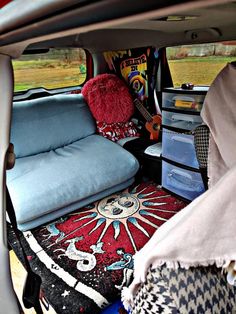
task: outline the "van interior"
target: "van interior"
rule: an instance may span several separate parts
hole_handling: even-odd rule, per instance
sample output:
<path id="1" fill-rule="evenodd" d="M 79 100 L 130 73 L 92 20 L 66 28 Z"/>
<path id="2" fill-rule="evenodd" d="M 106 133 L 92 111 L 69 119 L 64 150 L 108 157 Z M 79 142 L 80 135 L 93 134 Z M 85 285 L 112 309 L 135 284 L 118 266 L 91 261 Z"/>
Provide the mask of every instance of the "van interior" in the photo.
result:
<path id="1" fill-rule="evenodd" d="M 122 289 L 132 283 L 135 254 L 147 244 L 158 229 L 187 206 L 209 190 L 208 156 L 210 131 L 204 122 L 202 113 L 208 93 L 216 77 L 229 64 L 235 69 L 236 55 L 236 2 L 225 0 L 168 1 L 94 0 L 51 1 L 7 0 L 0 5 L 0 165 L 1 169 L 0 210 L 0 257 L 2 268 L 0 275 L 0 305 L 10 313 L 23 313 L 22 308 L 32 308 L 39 313 L 165 313 L 163 309 L 155 308 L 156 298 L 151 298 L 149 311 L 139 303 L 133 311 L 125 309 L 121 300 Z M 15 254 L 28 273 L 22 301 L 17 298 L 13 287 L 9 253 Z M 199 313 L 234 313 L 236 301 L 235 280 L 227 310 L 206 311 L 213 308 L 213 298 L 203 305 Z M 207 284 L 215 279 L 214 274 L 207 271 Z M 187 313 L 179 304 L 175 309 L 181 313 Z M 224 140 L 232 143 L 233 134 Z M 165 297 L 164 291 L 159 290 L 158 295 Z M 217 289 L 216 299 L 221 300 Z"/>

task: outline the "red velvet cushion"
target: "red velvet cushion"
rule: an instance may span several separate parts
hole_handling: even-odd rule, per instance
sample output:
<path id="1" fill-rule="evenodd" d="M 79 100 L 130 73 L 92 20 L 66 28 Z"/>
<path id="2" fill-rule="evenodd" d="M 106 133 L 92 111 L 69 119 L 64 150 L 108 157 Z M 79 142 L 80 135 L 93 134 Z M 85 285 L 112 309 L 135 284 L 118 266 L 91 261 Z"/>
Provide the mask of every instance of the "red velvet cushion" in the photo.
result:
<path id="1" fill-rule="evenodd" d="M 96 120 L 108 123 L 128 122 L 134 111 L 133 101 L 128 88 L 126 84 L 114 74 L 101 74 L 91 79 L 83 86 L 82 93 L 85 99 L 88 104 L 93 115 Z"/>

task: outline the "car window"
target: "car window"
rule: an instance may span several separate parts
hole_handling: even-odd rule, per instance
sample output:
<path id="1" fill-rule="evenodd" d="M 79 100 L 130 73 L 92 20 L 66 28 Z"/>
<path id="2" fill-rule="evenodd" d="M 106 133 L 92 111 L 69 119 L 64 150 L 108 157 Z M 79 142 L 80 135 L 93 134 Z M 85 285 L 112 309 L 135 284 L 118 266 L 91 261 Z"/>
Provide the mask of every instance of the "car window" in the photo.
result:
<path id="1" fill-rule="evenodd" d="M 69 49 L 51 49 L 45 53 L 24 54 L 18 59 L 13 61 L 15 85 L 14 92 L 25 91 L 32 88 L 43 87 L 47 89 L 51 89 L 75 86 L 81 85 L 86 79 L 87 70 L 86 67 L 86 54 L 84 49 L 79 48 L 73 48 Z"/>
<path id="2" fill-rule="evenodd" d="M 167 57 L 173 82 L 174 87 L 178 87 L 185 83 L 192 83 L 195 85 L 210 85 L 216 76 L 224 66 L 228 63 L 236 60 L 236 41 L 232 42 L 228 42 L 216 43 L 193 45 L 187 45 L 172 47 L 167 48 Z"/>

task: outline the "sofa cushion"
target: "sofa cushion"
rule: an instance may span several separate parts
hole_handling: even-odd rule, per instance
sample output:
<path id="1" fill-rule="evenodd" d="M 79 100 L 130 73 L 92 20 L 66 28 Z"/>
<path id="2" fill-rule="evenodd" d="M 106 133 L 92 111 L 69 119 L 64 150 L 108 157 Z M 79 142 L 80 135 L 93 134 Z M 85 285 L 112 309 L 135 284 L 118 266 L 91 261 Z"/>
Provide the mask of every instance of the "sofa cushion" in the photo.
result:
<path id="1" fill-rule="evenodd" d="M 52 150 L 64 146 L 95 133 L 96 127 L 90 111 L 82 96 L 83 95 L 58 95 L 31 100 L 16 102 L 13 105 L 11 136 L 11 141 L 15 147 L 15 152 L 17 157 L 21 157 L 28 156 Z"/>
<path id="2" fill-rule="evenodd" d="M 41 216 L 58 210 L 69 205 L 110 188 L 114 186 L 119 185 L 133 177 L 136 173 L 139 166 L 137 160 L 128 152 L 118 145 L 98 135 L 90 135 L 88 137 L 75 142 L 67 146 L 32 156 L 17 159 L 15 167 L 7 173 L 7 183 L 16 213 L 17 220 L 19 224 L 35 219 Z"/>
<path id="3" fill-rule="evenodd" d="M 64 207 L 57 210 L 42 214 L 40 217 L 20 223 L 18 221 L 17 225 L 19 230 L 24 231 L 30 230 L 36 227 L 47 224 L 53 220 L 60 218 L 65 215 L 72 212 L 76 211 L 85 206 L 90 206 L 87 204 L 91 204 L 91 203 L 102 199 L 107 196 L 122 190 L 128 187 L 133 184 L 135 180 L 134 177 L 120 184 L 114 186 L 96 194 L 90 196 L 81 200 Z"/>

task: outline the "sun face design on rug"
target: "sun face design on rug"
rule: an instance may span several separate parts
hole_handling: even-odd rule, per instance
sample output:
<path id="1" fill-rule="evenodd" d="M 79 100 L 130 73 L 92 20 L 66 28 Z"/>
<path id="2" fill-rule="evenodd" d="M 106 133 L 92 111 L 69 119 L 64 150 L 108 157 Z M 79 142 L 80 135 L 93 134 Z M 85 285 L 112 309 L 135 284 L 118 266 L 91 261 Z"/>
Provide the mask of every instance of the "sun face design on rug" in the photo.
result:
<path id="1" fill-rule="evenodd" d="M 134 239 L 135 235 L 130 230 L 129 226 L 130 224 L 134 226 L 149 239 L 151 235 L 148 231 L 147 225 L 157 229 L 161 224 L 169 219 L 173 214 L 177 212 L 179 208 L 168 210 L 163 207 L 171 200 L 171 196 L 160 190 L 158 194 L 155 185 L 151 186 L 139 185 L 128 192 L 127 190 L 121 194 L 117 193 L 103 199 L 97 203 L 88 206 L 86 211 L 87 215 L 84 215 L 84 212 L 72 214 L 78 216 L 73 222 L 83 221 L 89 218 L 89 221 L 84 224 L 83 227 L 91 225 L 96 221 L 96 225 L 89 231 L 89 235 L 98 229 L 102 230 L 97 242 L 100 243 L 107 232 L 108 228 L 112 227 L 114 232 L 113 236 L 116 241 L 121 232 L 121 225 L 125 228 L 128 237 L 133 246 L 133 252 L 136 252 L 138 249 Z M 76 229 L 70 232 L 78 231 Z"/>
<path id="2" fill-rule="evenodd" d="M 106 306 L 111 296 L 117 295 L 118 291 L 130 282 L 132 275 L 134 262 L 133 255 L 142 248 L 156 230 L 166 221 L 186 205 L 186 204 L 167 193 L 159 186 L 153 183 L 142 183 L 135 187 L 129 188 L 120 193 L 115 193 L 51 223 L 29 232 L 25 232 L 24 235 L 30 247 L 44 265 L 65 284 L 68 291 L 68 286 L 75 291 L 83 295 L 85 299 L 92 299 L 99 308 Z"/>
<path id="3" fill-rule="evenodd" d="M 129 193 L 124 193 L 115 197 L 107 197 L 100 201 L 97 208 L 99 213 L 103 216 L 107 218 L 110 218 L 115 220 L 118 219 L 126 218 L 136 213 L 138 210 L 140 206 L 139 201 L 133 196 L 132 195 L 132 191 Z"/>

